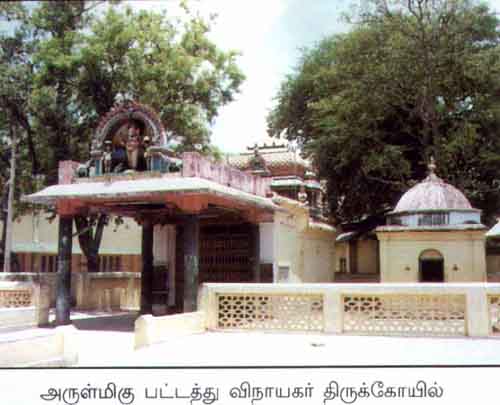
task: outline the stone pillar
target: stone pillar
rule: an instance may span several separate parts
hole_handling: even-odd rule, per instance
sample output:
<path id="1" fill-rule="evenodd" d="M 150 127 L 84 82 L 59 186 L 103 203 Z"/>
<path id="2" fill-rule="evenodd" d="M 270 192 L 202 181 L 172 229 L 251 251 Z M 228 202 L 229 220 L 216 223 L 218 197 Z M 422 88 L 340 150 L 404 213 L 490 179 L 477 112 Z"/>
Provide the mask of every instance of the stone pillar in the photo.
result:
<path id="1" fill-rule="evenodd" d="M 328 289 L 324 291 L 323 298 L 323 311 L 325 325 L 324 330 L 325 333 L 342 334 L 343 332 L 343 308 L 342 295 L 339 289 L 335 288 L 336 289 Z"/>
<path id="2" fill-rule="evenodd" d="M 60 326 L 70 324 L 71 294 L 71 268 L 72 246 L 72 231 L 73 217 L 60 215 L 59 218 L 59 233 L 58 256 L 58 264 L 56 286 L 56 325 Z"/>
<path id="3" fill-rule="evenodd" d="M 140 315 L 148 314 L 152 314 L 152 301 L 153 263 L 153 242 L 154 228 L 152 220 L 149 217 L 143 220 L 142 229 L 142 263 L 141 286 Z"/>
<path id="4" fill-rule="evenodd" d="M 259 224 L 252 224 L 251 227 L 252 251 L 252 263 L 253 281 L 258 283 L 261 282 L 260 258 L 260 239 Z"/>
<path id="5" fill-rule="evenodd" d="M 199 218 L 194 215 L 186 218 L 184 225 L 183 239 L 184 251 L 184 298 L 183 311 L 188 312 L 197 311 L 197 299 L 199 279 L 199 240 L 200 236 L 199 225 Z"/>
<path id="6" fill-rule="evenodd" d="M 466 299 L 466 335 L 473 337 L 487 337 L 490 333 L 489 309 L 487 291 L 482 285 L 467 288 Z"/>

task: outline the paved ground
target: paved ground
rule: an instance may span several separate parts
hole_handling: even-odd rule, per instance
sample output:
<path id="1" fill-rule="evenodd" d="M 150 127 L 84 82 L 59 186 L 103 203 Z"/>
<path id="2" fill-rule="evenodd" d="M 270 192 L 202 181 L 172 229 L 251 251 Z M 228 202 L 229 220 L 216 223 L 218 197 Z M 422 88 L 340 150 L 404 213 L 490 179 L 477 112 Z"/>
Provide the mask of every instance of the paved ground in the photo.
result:
<path id="1" fill-rule="evenodd" d="M 73 325 L 78 329 L 79 349 L 79 361 L 78 366 L 113 366 L 122 363 L 125 365 L 127 359 L 134 354 L 134 322 L 138 314 L 125 312 L 111 314 L 107 312 L 87 312 L 73 311 L 71 317 L 73 320 Z"/>
<path id="2" fill-rule="evenodd" d="M 463 364 L 500 364 L 500 339 L 405 338 L 399 337 L 372 337 L 293 334 L 255 333 L 208 333 L 189 336 L 139 350 L 132 354 L 123 364 L 127 362 L 133 365 L 247 365 L 368 365 L 387 365 L 410 364 L 431 365 L 444 364 L 448 365 Z"/>
<path id="3" fill-rule="evenodd" d="M 164 343 L 134 351 L 133 323 L 137 315 L 133 313 L 122 313 L 116 314 L 75 312 L 72 316 L 75 326 L 78 330 L 79 348 L 79 366 L 227 366 L 242 365 L 246 366 L 275 365 L 390 365 L 405 364 L 436 365 L 477 364 L 500 365 L 500 338 L 475 339 L 471 338 L 433 338 L 340 336 L 315 334 L 243 332 L 207 333 L 171 339 Z M 39 329 L 31 329 L 14 333 L 32 334 L 45 333 Z"/>

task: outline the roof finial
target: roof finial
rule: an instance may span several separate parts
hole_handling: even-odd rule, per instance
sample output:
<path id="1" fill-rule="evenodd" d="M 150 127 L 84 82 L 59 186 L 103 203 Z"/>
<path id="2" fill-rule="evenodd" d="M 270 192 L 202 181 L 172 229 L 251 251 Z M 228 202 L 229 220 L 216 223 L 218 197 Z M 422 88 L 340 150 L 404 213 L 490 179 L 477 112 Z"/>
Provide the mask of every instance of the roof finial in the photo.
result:
<path id="1" fill-rule="evenodd" d="M 433 156 L 431 156 L 430 159 L 430 163 L 428 164 L 429 174 L 435 174 L 436 167 L 435 160 Z"/>

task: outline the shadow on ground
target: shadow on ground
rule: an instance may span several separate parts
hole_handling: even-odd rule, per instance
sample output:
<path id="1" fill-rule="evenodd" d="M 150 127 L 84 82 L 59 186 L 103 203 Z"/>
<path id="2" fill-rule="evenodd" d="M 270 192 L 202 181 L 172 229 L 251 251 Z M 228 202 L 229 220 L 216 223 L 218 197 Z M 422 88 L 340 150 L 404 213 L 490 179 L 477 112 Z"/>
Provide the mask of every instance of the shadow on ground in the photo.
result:
<path id="1" fill-rule="evenodd" d="M 91 316 L 84 318 L 73 320 L 73 324 L 78 330 L 93 331 L 102 331 L 125 332 L 134 332 L 134 323 L 139 314 L 134 313 L 125 314 L 104 316 Z"/>

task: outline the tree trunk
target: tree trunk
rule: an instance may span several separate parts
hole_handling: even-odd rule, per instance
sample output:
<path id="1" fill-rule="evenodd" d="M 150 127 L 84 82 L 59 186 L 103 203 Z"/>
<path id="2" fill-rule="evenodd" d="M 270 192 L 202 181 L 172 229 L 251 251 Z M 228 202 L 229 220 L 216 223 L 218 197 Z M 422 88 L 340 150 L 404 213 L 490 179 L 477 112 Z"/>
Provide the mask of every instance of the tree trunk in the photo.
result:
<path id="1" fill-rule="evenodd" d="M 88 255 L 86 255 L 87 269 L 88 270 L 86 271 L 95 273 L 99 271 L 98 260 L 98 252 L 97 250 L 91 249 L 91 253 L 90 251 Z"/>
<path id="2" fill-rule="evenodd" d="M 11 157 L 10 176 L 8 194 L 7 210 L 6 221 L 4 222 L 5 236 L 4 256 L 3 271 L 6 272 L 11 272 L 11 262 L 12 240 L 12 229 L 13 207 L 13 203 L 15 184 L 15 175 L 16 153 L 16 138 L 13 130 L 11 125 L 10 131 L 11 139 Z"/>
<path id="3" fill-rule="evenodd" d="M 98 254 L 102 238 L 104 227 L 107 222 L 107 216 L 101 213 L 95 225 L 93 223 L 94 219 L 90 217 L 80 216 L 75 216 L 75 222 L 77 230 L 80 247 L 86 259 L 88 272 L 99 272 L 98 263 Z"/>
<path id="4" fill-rule="evenodd" d="M 1 249 L 0 258 L 0 268 L 2 272 L 3 270 L 5 256 L 5 252 L 6 232 L 6 227 L 7 217 L 6 212 L 5 212 L 2 207 L 1 219 L 2 223 L 2 234 L 0 242 L 0 251 Z"/>

